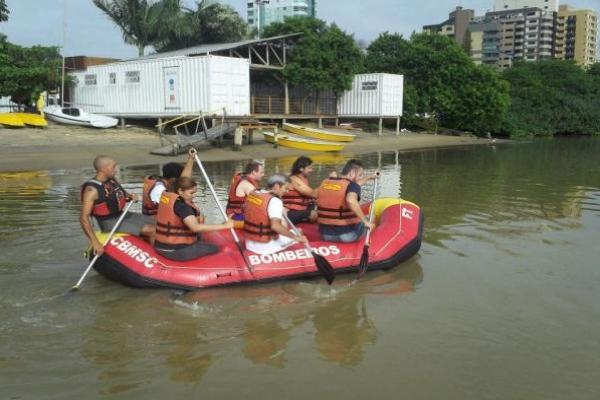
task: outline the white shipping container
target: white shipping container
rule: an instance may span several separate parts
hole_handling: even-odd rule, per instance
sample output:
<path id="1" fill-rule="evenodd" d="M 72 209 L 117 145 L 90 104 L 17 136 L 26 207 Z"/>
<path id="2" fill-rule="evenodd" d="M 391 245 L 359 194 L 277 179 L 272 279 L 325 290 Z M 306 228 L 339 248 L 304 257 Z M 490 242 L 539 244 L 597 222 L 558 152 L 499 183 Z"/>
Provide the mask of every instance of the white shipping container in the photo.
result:
<path id="1" fill-rule="evenodd" d="M 15 105 L 11 102 L 11 98 L 9 97 L 0 97 L 0 112 L 6 112 L 10 111 L 10 108 Z"/>
<path id="2" fill-rule="evenodd" d="M 343 93 L 338 100 L 338 115 L 344 117 L 397 117 L 402 116 L 403 108 L 403 75 L 379 73 L 355 75 L 351 90 Z"/>
<path id="3" fill-rule="evenodd" d="M 228 115 L 239 116 L 248 115 L 250 111 L 250 82 L 249 61 L 245 59 L 209 55 L 196 57 L 180 56 L 176 57 L 134 60 L 89 67 L 86 71 L 69 74 L 75 78 L 75 85 L 71 90 L 71 101 L 88 111 L 102 114 L 127 117 L 149 117 L 172 116 L 196 113 L 200 111 L 221 114 L 224 107 Z"/>

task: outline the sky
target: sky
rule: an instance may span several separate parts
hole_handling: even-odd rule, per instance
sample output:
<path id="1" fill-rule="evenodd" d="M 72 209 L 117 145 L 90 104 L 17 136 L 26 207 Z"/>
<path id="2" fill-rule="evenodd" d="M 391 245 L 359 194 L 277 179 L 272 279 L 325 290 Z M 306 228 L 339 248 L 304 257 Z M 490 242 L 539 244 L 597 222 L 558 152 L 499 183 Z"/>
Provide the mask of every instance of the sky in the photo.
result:
<path id="1" fill-rule="evenodd" d="M 66 56 L 82 55 L 121 58 L 132 58 L 137 56 L 136 47 L 125 44 L 119 29 L 88 0 L 8 0 L 7 4 L 11 12 L 8 22 L 0 22 L 0 31 L 6 35 L 11 42 L 26 46 L 39 44 L 46 45 L 64 46 Z M 348 33 L 353 34 L 356 40 L 371 41 L 384 31 L 397 32 L 407 36 L 414 31 L 420 32 L 423 25 L 439 23 L 447 19 L 449 13 L 457 6 L 474 9 L 478 16 L 493 8 L 493 0 L 371 0 L 367 1 L 353 0 L 317 0 L 317 17 L 328 22 L 334 22 Z M 577 8 L 594 8 L 600 15 L 600 0 L 570 0 L 564 3 Z M 225 0 L 220 2 L 232 5 L 245 20 L 247 0 Z M 66 19 L 66 34 L 63 41 L 63 23 Z M 184 0 L 190 6 L 194 5 L 194 0 Z"/>

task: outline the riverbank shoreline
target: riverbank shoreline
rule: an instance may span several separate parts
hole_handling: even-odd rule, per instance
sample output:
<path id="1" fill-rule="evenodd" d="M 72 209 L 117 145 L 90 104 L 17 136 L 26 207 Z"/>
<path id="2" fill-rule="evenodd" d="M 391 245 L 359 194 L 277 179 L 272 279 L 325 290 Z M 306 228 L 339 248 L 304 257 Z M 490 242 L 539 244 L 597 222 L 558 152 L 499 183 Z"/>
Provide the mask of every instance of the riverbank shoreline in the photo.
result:
<path id="1" fill-rule="evenodd" d="M 92 159 L 99 154 L 106 154 L 113 158 L 122 166 L 161 164 L 171 161 L 184 161 L 187 156 L 159 156 L 149 154 L 150 150 L 169 144 L 152 130 L 138 127 L 128 127 L 124 129 L 116 129 L 99 130 L 82 127 L 57 125 L 53 124 L 44 129 L 27 128 L 15 129 L 0 129 L 0 172 L 16 172 L 45 170 L 49 171 L 70 169 L 91 168 Z M 392 131 L 385 131 L 381 137 L 375 133 L 355 132 L 358 138 L 352 143 L 348 144 L 341 155 L 356 155 L 381 151 L 406 151 L 433 148 L 474 145 L 488 145 L 492 143 L 489 139 L 461 136 L 449 136 L 421 133 L 405 132 L 398 136 Z M 232 151 L 230 147 L 219 148 L 208 145 L 199 149 L 199 153 L 203 161 L 228 161 L 306 155 L 313 153 L 281 147 L 274 149 L 272 145 L 264 142 L 261 134 L 255 134 L 254 144 L 243 146 L 242 151 Z M 498 140 L 494 143 L 508 143 L 508 140 Z"/>

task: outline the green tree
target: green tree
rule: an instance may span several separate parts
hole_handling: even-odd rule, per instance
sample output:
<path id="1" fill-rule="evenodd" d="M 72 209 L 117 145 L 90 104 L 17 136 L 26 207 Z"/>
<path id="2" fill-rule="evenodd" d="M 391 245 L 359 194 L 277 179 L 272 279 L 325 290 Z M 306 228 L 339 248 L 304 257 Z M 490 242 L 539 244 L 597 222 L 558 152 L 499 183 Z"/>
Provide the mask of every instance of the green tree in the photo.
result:
<path id="1" fill-rule="evenodd" d="M 292 33 L 302 33 L 288 53 L 287 64 L 283 72 L 284 77 L 292 84 L 301 84 L 317 92 L 330 89 L 337 93 L 350 89 L 355 74 L 362 70 L 363 54 L 356 44 L 352 36 L 347 34 L 334 24 L 328 25 L 322 20 L 309 17 L 289 17 L 283 22 L 276 22 L 266 27 L 262 33 L 263 37 L 275 36 Z"/>
<path id="2" fill-rule="evenodd" d="M 505 126 L 505 130 L 513 136 L 519 136 L 567 134 L 595 134 L 600 132 L 600 80 L 595 73 L 597 67 L 587 73 L 572 61 L 552 60 L 533 62 L 523 62 L 515 64 L 512 68 L 504 72 L 504 77 L 510 84 L 510 92 L 512 103 L 509 109 Z"/>
<path id="3" fill-rule="evenodd" d="M 230 42 L 238 41 L 246 37 L 248 30 L 247 24 L 231 6 L 218 3 L 214 3 L 208 0 L 197 1 L 195 9 L 182 9 L 178 15 L 178 21 L 173 25 L 179 28 L 168 31 L 166 35 L 155 42 L 154 45 L 158 52 L 168 51 L 195 46 L 203 44 Z"/>
<path id="4" fill-rule="evenodd" d="M 93 3 L 101 10 L 122 30 L 124 41 L 128 44 L 135 45 L 138 49 L 139 56 L 143 56 L 146 47 L 151 45 L 160 41 L 174 30 L 179 28 L 179 14 L 181 10 L 181 0 L 160 0 L 156 1 L 146 0 L 93 0 Z"/>
<path id="5" fill-rule="evenodd" d="M 60 79 L 59 73 L 62 60 L 57 47 L 50 47 L 36 46 L 29 48 L 18 46 L 7 41 L 5 37 L 0 34 L 0 76 L 4 79 L 0 79 L 0 96 L 10 96 L 12 101 L 19 104 L 28 104 L 38 96 L 40 92 L 51 87 L 56 87 Z"/>
<path id="6" fill-rule="evenodd" d="M 6 4 L 6 1 L 4 0 L 0 0 L 0 22 L 3 22 L 8 20 L 8 15 L 9 17 L 10 12 Z"/>
<path id="7" fill-rule="evenodd" d="M 600 62 L 591 65 L 588 70 L 588 73 L 593 76 L 600 78 Z"/>
<path id="8" fill-rule="evenodd" d="M 442 35 L 415 34 L 408 40 L 399 35 L 384 32 L 367 49 L 365 64 L 365 72 L 379 72 L 401 74 L 405 76 L 405 115 L 409 120 L 418 114 L 435 114 L 442 125 L 449 128 L 472 131 L 481 134 L 490 131 L 496 132 L 501 129 L 505 113 L 509 104 L 508 87 L 496 72 L 486 67 L 475 65 L 463 49 L 451 39 Z"/>

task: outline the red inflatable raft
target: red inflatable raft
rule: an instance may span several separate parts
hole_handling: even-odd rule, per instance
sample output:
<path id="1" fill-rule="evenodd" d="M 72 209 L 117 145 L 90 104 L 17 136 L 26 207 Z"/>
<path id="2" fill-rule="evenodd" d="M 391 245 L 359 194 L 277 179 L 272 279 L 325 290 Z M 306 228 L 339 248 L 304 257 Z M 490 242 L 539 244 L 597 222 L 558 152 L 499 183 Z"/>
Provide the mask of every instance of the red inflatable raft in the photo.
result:
<path id="1" fill-rule="evenodd" d="M 136 236 L 118 234 L 107 244 L 104 254 L 99 258 L 94 267 L 98 273 L 114 281 L 133 287 L 164 287 L 188 290 L 217 286 L 263 282 L 286 279 L 315 277 L 319 275 L 312 256 L 301 244 L 296 244 L 278 253 L 270 255 L 259 255 L 249 251 L 245 252 L 254 273 L 249 272 L 239 251 L 232 239 L 229 230 L 203 234 L 203 240 L 217 245 L 222 249 L 219 253 L 184 262 L 172 261 L 158 254 L 151 245 Z M 375 213 L 378 223 L 371 235 L 371 244 L 369 250 L 369 270 L 393 268 L 420 250 L 423 227 L 423 216 L 418 206 L 405 200 L 391 199 L 378 199 L 375 203 Z M 316 224 L 300 224 L 312 247 L 328 260 L 337 273 L 357 271 L 364 245 L 364 240 L 352 243 L 334 243 L 322 241 Z M 242 240 L 244 235 L 239 230 L 238 234 Z M 370 205 L 365 205 L 366 212 Z"/>

